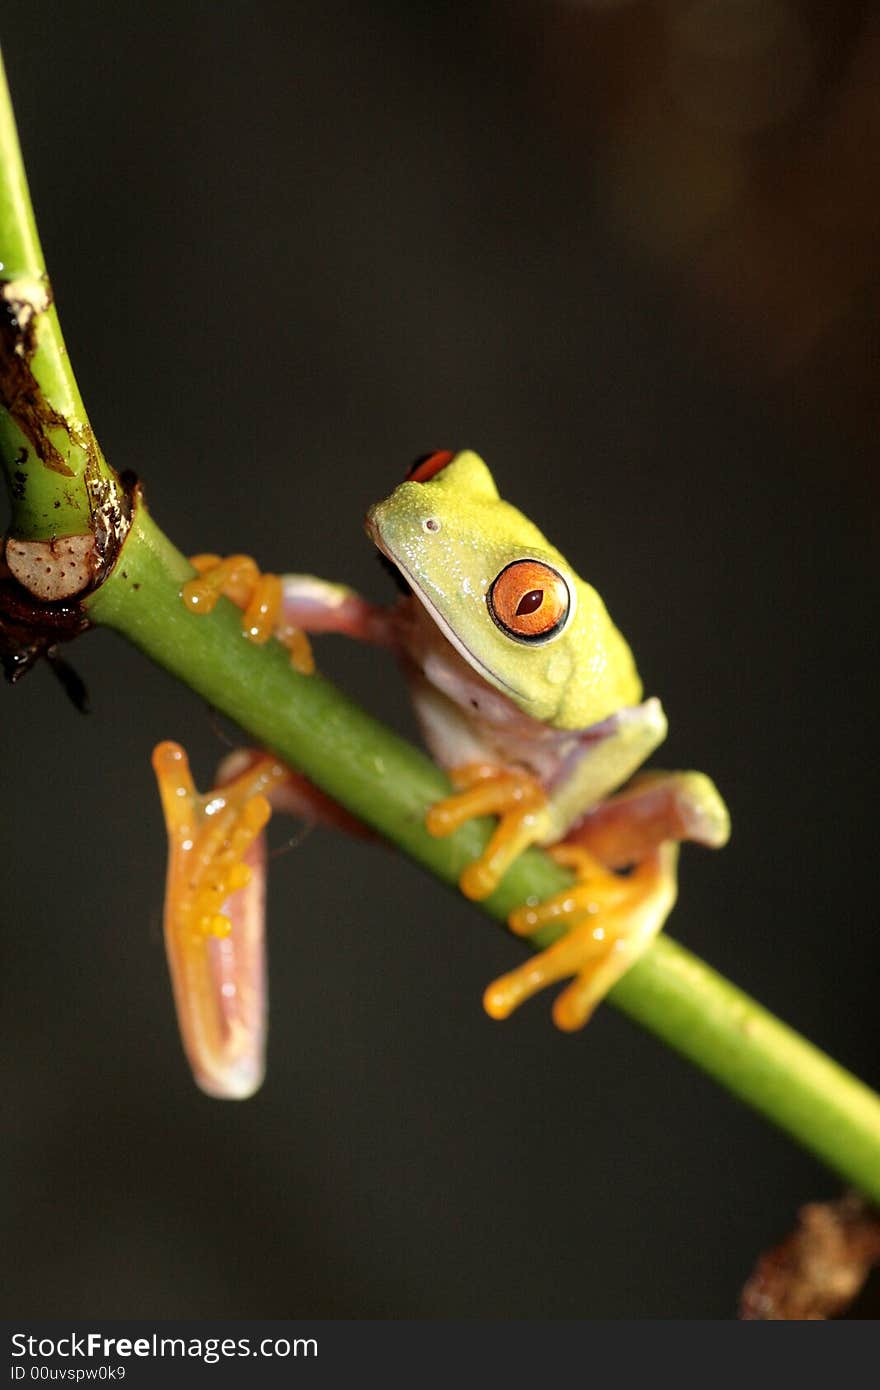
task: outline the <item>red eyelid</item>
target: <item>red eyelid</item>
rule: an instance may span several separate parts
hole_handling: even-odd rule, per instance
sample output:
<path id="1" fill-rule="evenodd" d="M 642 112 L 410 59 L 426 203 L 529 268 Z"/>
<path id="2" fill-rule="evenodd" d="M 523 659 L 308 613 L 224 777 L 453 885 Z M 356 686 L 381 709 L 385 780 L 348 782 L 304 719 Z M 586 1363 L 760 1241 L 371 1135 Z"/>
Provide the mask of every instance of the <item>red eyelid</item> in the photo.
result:
<path id="1" fill-rule="evenodd" d="M 436 451 L 417 462 L 407 475 L 407 481 L 423 483 L 431 479 L 451 462 L 455 456 L 455 451 Z"/>

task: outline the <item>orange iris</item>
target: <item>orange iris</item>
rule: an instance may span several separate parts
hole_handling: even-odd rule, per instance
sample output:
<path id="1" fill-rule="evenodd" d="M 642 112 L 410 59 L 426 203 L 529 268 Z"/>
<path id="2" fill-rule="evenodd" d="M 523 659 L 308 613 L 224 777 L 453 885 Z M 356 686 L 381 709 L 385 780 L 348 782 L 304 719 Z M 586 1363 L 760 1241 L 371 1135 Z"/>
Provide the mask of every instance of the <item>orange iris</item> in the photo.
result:
<path id="1" fill-rule="evenodd" d="M 491 586 L 488 597 L 490 611 L 495 621 L 508 635 L 525 642 L 548 638 L 561 628 L 568 614 L 570 603 L 568 587 L 562 576 L 548 564 L 537 560 L 527 559 L 513 562 L 502 570 Z"/>

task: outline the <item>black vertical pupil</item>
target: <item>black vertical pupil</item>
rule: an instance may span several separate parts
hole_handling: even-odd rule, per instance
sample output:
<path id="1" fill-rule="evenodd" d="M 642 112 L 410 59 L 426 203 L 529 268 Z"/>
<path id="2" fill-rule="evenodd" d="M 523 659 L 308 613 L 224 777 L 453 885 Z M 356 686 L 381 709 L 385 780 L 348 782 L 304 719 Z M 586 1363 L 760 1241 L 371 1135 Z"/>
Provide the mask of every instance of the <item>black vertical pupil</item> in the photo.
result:
<path id="1" fill-rule="evenodd" d="M 543 602 L 544 594 L 543 589 L 535 589 L 526 593 L 521 599 L 516 609 L 516 616 L 527 616 L 532 614 L 538 610 Z"/>

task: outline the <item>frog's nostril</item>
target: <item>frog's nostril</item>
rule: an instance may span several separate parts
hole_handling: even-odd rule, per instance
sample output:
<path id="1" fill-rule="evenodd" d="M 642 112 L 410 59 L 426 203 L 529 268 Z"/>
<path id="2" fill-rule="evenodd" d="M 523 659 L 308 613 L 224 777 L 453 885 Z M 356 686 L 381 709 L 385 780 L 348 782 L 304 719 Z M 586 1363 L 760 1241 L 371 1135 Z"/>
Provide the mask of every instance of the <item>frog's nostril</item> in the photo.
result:
<path id="1" fill-rule="evenodd" d="M 423 520 L 422 525 L 424 531 L 434 533 L 439 532 L 441 528 L 441 524 L 440 521 L 433 517 L 429 517 Z"/>

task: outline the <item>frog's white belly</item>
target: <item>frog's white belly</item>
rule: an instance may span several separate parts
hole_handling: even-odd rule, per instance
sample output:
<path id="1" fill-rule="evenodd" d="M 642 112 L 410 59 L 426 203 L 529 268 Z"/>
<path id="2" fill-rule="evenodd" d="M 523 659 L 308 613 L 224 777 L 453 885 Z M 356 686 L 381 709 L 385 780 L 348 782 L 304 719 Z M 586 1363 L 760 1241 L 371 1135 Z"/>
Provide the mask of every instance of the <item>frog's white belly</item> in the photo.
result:
<path id="1" fill-rule="evenodd" d="M 524 713 L 510 698 L 492 686 L 458 653 L 415 599 L 403 600 L 395 613 L 396 644 L 425 742 L 435 760 L 446 769 L 474 761 L 487 761 L 524 766 L 548 786 L 557 773 L 584 744 L 584 731 L 559 730 Z"/>
<path id="2" fill-rule="evenodd" d="M 413 598 L 403 601 L 394 614 L 395 641 L 425 742 L 434 758 L 445 770 L 478 761 L 522 766 L 536 776 L 551 797 L 557 836 L 627 779 L 666 735 L 666 719 L 659 701 L 653 698 L 640 705 L 621 709 L 599 723 L 580 730 L 561 730 L 528 716 L 513 701 L 490 685 L 452 646 Z"/>

